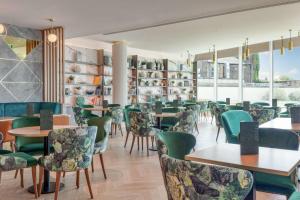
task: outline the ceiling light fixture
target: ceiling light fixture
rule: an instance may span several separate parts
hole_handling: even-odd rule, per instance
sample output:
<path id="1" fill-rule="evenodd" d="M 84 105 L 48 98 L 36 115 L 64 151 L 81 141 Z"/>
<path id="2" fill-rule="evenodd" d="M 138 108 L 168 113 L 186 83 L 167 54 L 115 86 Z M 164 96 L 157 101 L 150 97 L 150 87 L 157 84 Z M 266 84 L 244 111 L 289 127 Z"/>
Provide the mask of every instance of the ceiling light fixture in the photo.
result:
<path id="1" fill-rule="evenodd" d="M 293 46 L 292 35 L 292 29 L 289 29 L 290 36 L 288 44 L 288 50 L 291 51 L 293 50 Z"/>
<path id="2" fill-rule="evenodd" d="M 213 45 L 212 52 L 212 62 L 215 63 L 216 61 L 216 52 L 215 45 Z"/>
<path id="3" fill-rule="evenodd" d="M 0 36 L 6 36 L 7 34 L 7 29 L 5 25 L 4 24 L 0 24 Z"/>
<path id="4" fill-rule="evenodd" d="M 57 36 L 54 32 L 53 34 L 53 24 L 54 20 L 51 18 L 47 20 L 50 22 L 51 26 L 49 30 L 50 33 L 48 34 L 47 39 L 49 43 L 55 43 L 57 40 Z"/>
<path id="5" fill-rule="evenodd" d="M 281 37 L 281 41 L 280 54 L 283 55 L 284 55 L 285 51 L 284 44 L 284 40 L 282 35 Z"/>
<path id="6" fill-rule="evenodd" d="M 242 57 L 243 59 L 244 60 L 249 59 L 250 53 L 249 43 L 249 39 L 247 37 L 245 41 L 246 42 L 244 42 L 242 47 L 243 53 Z"/>

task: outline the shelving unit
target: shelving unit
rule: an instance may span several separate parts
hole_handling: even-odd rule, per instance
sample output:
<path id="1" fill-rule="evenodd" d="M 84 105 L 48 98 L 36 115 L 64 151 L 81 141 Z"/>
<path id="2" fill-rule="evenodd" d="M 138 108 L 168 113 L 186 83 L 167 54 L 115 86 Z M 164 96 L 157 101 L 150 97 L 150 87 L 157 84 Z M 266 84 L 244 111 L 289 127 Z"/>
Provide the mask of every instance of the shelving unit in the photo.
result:
<path id="1" fill-rule="evenodd" d="M 77 98 L 82 97 L 85 99 L 85 103 L 88 104 L 100 105 L 103 99 L 107 99 L 110 103 L 112 98 L 111 99 L 112 90 L 111 81 L 106 79 L 112 79 L 111 72 L 112 69 L 111 64 L 111 56 L 102 49 L 98 50 L 67 46 L 66 44 L 65 49 L 65 82 L 64 86 L 65 88 L 65 100 L 66 104 L 71 105 L 75 105 Z M 111 90 L 106 88 L 111 87 Z M 106 70 L 107 67 L 110 70 Z"/>

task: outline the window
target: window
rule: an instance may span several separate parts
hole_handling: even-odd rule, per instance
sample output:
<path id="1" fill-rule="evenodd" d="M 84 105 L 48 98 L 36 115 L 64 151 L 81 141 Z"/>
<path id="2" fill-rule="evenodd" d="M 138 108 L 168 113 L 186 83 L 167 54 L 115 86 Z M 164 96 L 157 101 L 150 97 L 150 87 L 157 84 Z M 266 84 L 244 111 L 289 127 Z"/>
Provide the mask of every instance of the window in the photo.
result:
<path id="1" fill-rule="evenodd" d="M 198 79 L 198 99 L 201 100 L 214 100 L 214 66 L 212 62 L 207 60 L 199 60 L 201 61 L 197 61 Z"/>

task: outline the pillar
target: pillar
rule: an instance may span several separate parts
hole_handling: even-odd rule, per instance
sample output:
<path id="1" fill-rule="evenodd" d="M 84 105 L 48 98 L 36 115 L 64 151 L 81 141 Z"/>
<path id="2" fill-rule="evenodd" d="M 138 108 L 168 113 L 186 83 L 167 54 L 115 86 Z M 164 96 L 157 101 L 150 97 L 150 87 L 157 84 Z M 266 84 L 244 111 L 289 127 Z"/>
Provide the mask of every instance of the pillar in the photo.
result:
<path id="1" fill-rule="evenodd" d="M 114 42 L 112 46 L 112 58 L 113 74 L 112 72 L 113 77 L 112 81 L 113 89 L 113 103 L 115 104 L 119 104 L 124 107 L 127 103 L 128 99 L 128 84 L 127 53 L 127 46 L 126 42 L 122 41 L 117 41 L 119 42 Z"/>

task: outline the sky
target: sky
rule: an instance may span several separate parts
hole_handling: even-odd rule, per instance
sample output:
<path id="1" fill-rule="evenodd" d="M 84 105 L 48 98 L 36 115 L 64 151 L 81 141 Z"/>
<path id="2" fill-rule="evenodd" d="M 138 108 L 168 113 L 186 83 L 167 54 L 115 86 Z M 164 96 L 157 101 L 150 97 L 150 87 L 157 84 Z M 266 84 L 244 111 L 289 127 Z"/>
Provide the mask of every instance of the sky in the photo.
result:
<path id="1" fill-rule="evenodd" d="M 274 74 L 274 78 L 275 80 L 279 78 L 279 76 L 284 75 L 289 77 L 293 80 L 299 80 L 300 78 L 300 47 L 296 48 L 295 48 L 291 51 L 286 50 L 284 55 L 280 55 L 280 51 L 279 50 L 275 50 L 273 56 Z M 260 79 L 265 80 L 266 77 L 268 77 L 269 71 L 269 56 L 268 52 L 262 52 L 264 53 L 259 53 L 260 61 L 260 67 L 261 65 L 260 72 Z"/>

